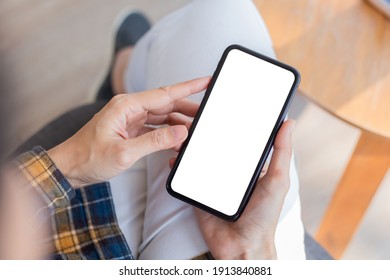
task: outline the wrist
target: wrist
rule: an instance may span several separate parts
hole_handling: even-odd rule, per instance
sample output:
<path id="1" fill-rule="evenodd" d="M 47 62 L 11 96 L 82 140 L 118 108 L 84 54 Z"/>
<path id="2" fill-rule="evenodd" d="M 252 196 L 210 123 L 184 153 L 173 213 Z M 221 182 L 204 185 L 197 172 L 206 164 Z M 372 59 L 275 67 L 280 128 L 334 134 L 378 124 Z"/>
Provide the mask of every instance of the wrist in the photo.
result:
<path id="1" fill-rule="evenodd" d="M 218 252 L 210 252 L 212 256 L 216 259 L 227 260 L 277 260 L 277 255 L 276 248 L 273 239 L 267 241 L 263 240 L 259 242 L 261 244 L 255 244 L 237 245 L 231 248 L 231 250 L 221 250 Z"/>
<path id="2" fill-rule="evenodd" d="M 69 148 L 66 142 L 65 142 L 51 149 L 47 152 L 52 161 L 53 161 L 58 169 L 74 188 L 78 188 L 82 185 L 76 173 L 76 172 L 81 166 L 79 162 L 81 155 L 77 155 L 77 151 L 73 149 Z"/>
<path id="3" fill-rule="evenodd" d="M 238 256 L 238 259 L 243 260 L 275 260 L 277 259 L 277 255 L 275 246 L 273 242 L 271 243 L 273 244 L 267 244 L 258 249 L 252 249 L 244 251 Z"/>

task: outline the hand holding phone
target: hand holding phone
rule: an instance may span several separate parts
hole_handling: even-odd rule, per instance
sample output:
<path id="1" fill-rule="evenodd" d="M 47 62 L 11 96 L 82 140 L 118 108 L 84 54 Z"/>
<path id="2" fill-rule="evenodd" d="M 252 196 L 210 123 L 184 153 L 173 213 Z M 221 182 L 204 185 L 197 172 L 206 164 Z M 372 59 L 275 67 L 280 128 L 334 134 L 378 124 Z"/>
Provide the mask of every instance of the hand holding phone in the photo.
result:
<path id="1" fill-rule="evenodd" d="M 290 167 L 292 152 L 291 138 L 294 125 L 294 121 L 288 119 L 282 125 L 275 140 L 274 149 L 270 163 L 266 171 L 257 182 L 253 194 L 250 199 L 247 206 L 239 219 L 233 223 L 232 222 L 223 220 L 218 217 L 196 208 L 195 211 L 200 229 L 210 251 L 212 255 L 215 259 L 258 259 L 277 259 L 277 254 L 275 246 L 275 233 L 285 199 L 290 186 Z"/>
<path id="2" fill-rule="evenodd" d="M 232 45 L 225 50 L 214 74 L 190 129 L 188 138 L 184 143 L 168 178 L 167 185 L 168 192 L 175 197 L 180 199 L 222 218 L 229 220 L 237 220 L 247 204 L 274 141 L 276 135 L 286 115 L 296 89 L 299 83 L 299 73 L 293 68 L 277 61 L 237 45 Z"/>

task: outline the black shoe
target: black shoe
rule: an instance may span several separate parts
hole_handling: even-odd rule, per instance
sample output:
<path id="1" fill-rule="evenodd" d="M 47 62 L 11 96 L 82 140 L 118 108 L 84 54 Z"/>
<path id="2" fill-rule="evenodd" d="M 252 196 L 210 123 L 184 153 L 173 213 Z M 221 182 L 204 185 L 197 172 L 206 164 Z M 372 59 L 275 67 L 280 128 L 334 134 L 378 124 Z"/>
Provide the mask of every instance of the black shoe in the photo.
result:
<path id="1" fill-rule="evenodd" d="M 132 12 L 125 17 L 120 25 L 117 30 L 115 37 L 114 53 L 109 71 L 105 79 L 99 89 L 97 94 L 96 99 L 97 100 L 109 101 L 114 95 L 113 88 L 111 82 L 111 74 L 114 61 L 116 54 L 123 48 L 130 46 L 134 46 L 137 41 L 149 30 L 151 26 L 150 23 L 146 17 L 140 13 L 136 12 Z"/>

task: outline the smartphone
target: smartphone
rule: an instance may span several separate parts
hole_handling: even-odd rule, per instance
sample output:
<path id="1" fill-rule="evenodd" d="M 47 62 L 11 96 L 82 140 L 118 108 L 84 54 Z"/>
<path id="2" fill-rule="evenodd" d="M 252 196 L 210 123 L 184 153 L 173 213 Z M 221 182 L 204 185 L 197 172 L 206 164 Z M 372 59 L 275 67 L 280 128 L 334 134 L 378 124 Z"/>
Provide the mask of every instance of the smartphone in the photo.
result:
<path id="1" fill-rule="evenodd" d="M 202 100 L 198 111 L 189 130 L 189 136 L 183 144 L 173 167 L 167 179 L 167 190 L 173 196 L 195 206 L 224 219 L 233 221 L 238 219 L 242 213 L 253 191 L 261 171 L 273 144 L 276 135 L 286 116 L 290 103 L 299 84 L 300 78 L 299 72 L 292 67 L 241 46 L 237 45 L 230 45 L 224 52 Z"/>

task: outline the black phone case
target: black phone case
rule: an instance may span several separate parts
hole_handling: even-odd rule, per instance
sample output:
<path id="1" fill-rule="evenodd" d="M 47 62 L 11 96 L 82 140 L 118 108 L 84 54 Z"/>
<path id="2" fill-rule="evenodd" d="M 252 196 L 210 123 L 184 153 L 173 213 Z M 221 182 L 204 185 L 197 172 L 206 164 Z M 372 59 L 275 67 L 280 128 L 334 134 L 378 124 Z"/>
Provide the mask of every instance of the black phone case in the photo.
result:
<path id="1" fill-rule="evenodd" d="M 210 83 L 203 98 L 198 111 L 189 130 L 189 134 L 187 138 L 184 142 L 179 152 L 174 165 L 168 177 L 166 187 L 169 194 L 176 198 L 208 212 L 225 220 L 234 221 L 240 217 L 246 206 L 253 192 L 256 183 L 259 177 L 261 171 L 269 154 L 277 133 L 283 122 L 287 114 L 289 108 L 300 82 L 300 74 L 295 68 L 251 50 L 239 45 L 230 45 L 224 52 L 211 79 Z M 234 49 L 237 49 L 252 55 L 258 58 L 266 61 L 288 70 L 294 74 L 295 80 L 286 100 L 271 134 L 268 140 L 265 148 L 256 168 L 239 208 L 235 214 L 230 216 L 225 214 L 174 191 L 171 187 L 171 183 L 177 169 L 183 156 L 187 146 L 190 140 L 205 106 L 212 91 L 215 83 L 226 59 L 229 52 Z"/>

